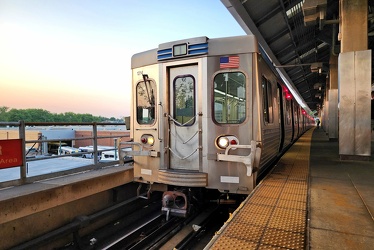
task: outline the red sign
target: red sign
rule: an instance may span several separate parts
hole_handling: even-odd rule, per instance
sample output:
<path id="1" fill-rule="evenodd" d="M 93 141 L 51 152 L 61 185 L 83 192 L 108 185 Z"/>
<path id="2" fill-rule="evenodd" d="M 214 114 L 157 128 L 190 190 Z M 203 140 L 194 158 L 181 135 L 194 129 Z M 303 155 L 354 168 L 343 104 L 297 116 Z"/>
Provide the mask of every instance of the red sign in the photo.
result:
<path id="1" fill-rule="evenodd" d="M 0 169 L 4 168 L 8 168 L 12 167 L 21 166 L 23 162 L 22 147 L 22 140 L 20 139 L 13 139 L 11 140 L 0 140 Z"/>

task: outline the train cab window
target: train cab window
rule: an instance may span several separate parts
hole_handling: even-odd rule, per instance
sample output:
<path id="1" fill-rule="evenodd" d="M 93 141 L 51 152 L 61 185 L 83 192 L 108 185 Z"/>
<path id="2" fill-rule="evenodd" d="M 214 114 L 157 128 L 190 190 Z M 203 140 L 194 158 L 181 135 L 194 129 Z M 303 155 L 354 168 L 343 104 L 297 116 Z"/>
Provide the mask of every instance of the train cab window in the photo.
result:
<path id="1" fill-rule="evenodd" d="M 273 123 L 273 100 L 272 87 L 271 82 L 264 77 L 262 77 L 262 81 L 263 99 L 263 112 L 264 122 L 268 124 L 269 123 Z"/>
<path id="2" fill-rule="evenodd" d="M 214 105 L 213 109 L 214 119 L 217 123 L 224 124 L 236 124 L 243 123 L 246 117 L 246 78 L 244 74 L 240 72 L 227 72 L 217 74 L 214 79 Z"/>
<path id="3" fill-rule="evenodd" d="M 156 100 L 156 83 L 152 80 L 147 80 L 146 82 L 142 81 L 137 84 L 136 89 L 136 119 L 139 125 L 140 124 L 152 124 L 155 122 Z"/>
<path id="4" fill-rule="evenodd" d="M 185 75 L 181 76 L 177 76 L 174 80 L 174 119 L 181 124 L 188 126 L 194 124 L 195 120 L 195 78 L 191 75 Z"/>

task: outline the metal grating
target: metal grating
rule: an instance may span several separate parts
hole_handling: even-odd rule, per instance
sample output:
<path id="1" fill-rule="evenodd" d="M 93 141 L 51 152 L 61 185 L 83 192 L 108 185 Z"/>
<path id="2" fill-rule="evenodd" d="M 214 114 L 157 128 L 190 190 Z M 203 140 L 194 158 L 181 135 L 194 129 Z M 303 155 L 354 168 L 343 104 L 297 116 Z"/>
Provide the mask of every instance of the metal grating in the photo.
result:
<path id="1" fill-rule="evenodd" d="M 274 229 L 270 229 L 265 232 L 260 249 L 272 249 L 280 249 L 279 247 L 287 249 L 304 249 L 304 245 L 305 237 L 303 234 L 293 232 Z"/>
<path id="2" fill-rule="evenodd" d="M 306 210 L 306 202 L 295 200 L 284 199 L 280 199 L 277 205 L 278 207 L 287 209 L 291 209 Z"/>
<path id="3" fill-rule="evenodd" d="M 247 235 L 250 234 L 252 240 L 253 238 L 254 242 L 258 242 L 262 239 L 261 238 L 264 233 L 264 228 L 260 226 L 253 225 L 245 223 L 237 223 L 237 225 L 235 229 L 231 228 L 229 228 L 225 234 L 226 236 L 239 239 L 248 241 L 247 239 Z"/>
<path id="4" fill-rule="evenodd" d="M 227 250 L 225 249 L 235 250 L 252 249 L 256 249 L 257 247 L 257 243 L 256 243 L 249 241 L 223 236 L 222 237 L 222 241 L 217 243 L 212 249 Z"/>
<path id="5" fill-rule="evenodd" d="M 275 205 L 278 201 L 278 199 L 274 198 L 270 198 L 258 196 L 254 196 L 250 201 L 250 203 L 259 205 L 268 206 L 275 206 Z"/>
<path id="6" fill-rule="evenodd" d="M 307 222 L 307 203 L 308 183 L 309 163 L 311 139 L 313 130 L 309 130 L 300 138 L 282 158 L 270 175 L 256 188 L 254 192 L 234 214 L 230 221 L 225 224 L 212 240 L 208 249 L 305 249 L 306 244 Z"/>
<path id="7" fill-rule="evenodd" d="M 305 225 L 306 211 L 293 208 L 292 209 L 276 208 L 273 213 L 268 225 L 266 225 L 270 228 L 282 229 L 286 231 L 290 231 L 294 232 L 303 233 L 305 230 Z"/>

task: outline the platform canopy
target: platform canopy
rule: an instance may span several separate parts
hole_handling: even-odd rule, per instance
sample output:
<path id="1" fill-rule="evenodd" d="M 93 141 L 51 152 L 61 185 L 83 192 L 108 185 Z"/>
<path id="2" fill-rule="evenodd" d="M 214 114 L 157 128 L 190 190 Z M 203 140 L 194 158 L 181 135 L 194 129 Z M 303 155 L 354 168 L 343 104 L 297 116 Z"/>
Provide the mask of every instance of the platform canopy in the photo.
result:
<path id="1" fill-rule="evenodd" d="M 238 22 L 247 34 L 252 34 L 256 35 L 263 50 L 267 53 L 274 65 L 276 65 L 279 72 L 282 73 L 303 100 L 301 103 L 310 108 L 305 108 L 311 113 L 315 113 L 321 106 L 325 98 L 326 78 L 328 76 L 330 55 L 333 54 L 338 55 L 340 51 L 340 41 L 338 40 L 339 24 L 339 0 L 268 0 L 264 1 L 252 0 L 221 0 L 228 10 Z M 368 49 L 374 48 L 374 21 L 373 17 L 374 5 L 374 1 L 368 0 L 369 7 L 368 20 L 368 29 L 369 35 Z"/>

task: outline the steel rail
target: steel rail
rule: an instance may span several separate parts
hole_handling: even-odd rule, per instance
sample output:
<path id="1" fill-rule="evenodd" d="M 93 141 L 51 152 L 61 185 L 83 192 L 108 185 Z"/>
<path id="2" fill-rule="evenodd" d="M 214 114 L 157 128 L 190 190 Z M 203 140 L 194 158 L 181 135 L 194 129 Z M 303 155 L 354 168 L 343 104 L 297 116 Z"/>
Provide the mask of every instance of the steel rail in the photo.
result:
<path id="1" fill-rule="evenodd" d="M 138 203 L 138 206 L 142 206 L 140 202 L 145 201 L 138 197 L 134 197 L 129 199 L 90 215 L 84 215 L 77 217 L 71 222 L 61 227 L 47 233 L 17 246 L 11 248 L 11 250 L 34 249 L 41 247 L 49 242 L 62 237 L 70 234 L 74 234 L 75 241 L 77 244 L 82 246 L 81 240 L 78 233 L 79 229 L 84 228 L 99 220 L 116 212 L 121 211 L 122 215 L 139 209 L 136 207 L 131 209 L 125 208 L 132 205 Z"/>

